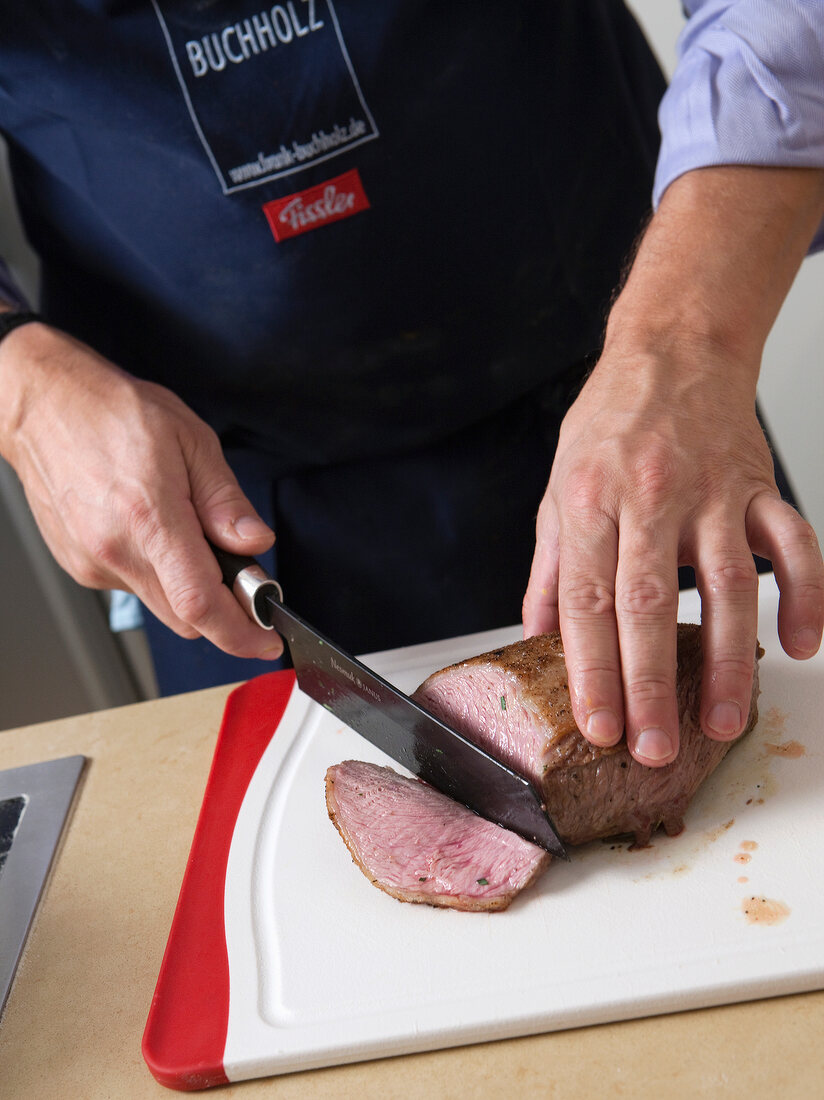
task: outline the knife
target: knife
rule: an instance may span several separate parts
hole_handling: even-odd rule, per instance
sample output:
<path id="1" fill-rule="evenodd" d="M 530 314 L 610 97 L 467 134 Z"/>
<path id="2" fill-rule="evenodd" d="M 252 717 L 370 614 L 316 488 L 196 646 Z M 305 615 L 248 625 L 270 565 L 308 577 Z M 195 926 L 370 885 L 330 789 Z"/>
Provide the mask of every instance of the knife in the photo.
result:
<path id="1" fill-rule="evenodd" d="M 346 724 L 415 775 L 473 811 L 568 861 L 568 856 L 543 803 L 532 783 L 447 725 L 322 634 L 284 604 L 282 590 L 255 559 L 231 554 L 210 543 L 227 585 L 250 617 L 264 629 L 275 629 L 287 643 L 300 689 Z"/>

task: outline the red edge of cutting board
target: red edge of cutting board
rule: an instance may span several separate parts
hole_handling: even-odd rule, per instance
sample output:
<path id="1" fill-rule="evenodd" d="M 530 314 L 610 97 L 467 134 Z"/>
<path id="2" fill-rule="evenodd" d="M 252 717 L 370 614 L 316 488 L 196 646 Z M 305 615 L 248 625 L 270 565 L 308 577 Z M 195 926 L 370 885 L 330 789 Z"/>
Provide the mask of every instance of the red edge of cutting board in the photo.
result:
<path id="1" fill-rule="evenodd" d="M 247 787 L 288 703 L 295 681 L 294 672 L 286 670 L 264 674 L 235 689 L 228 697 L 193 841 L 143 1038 L 142 1054 L 155 1079 L 169 1088 L 191 1091 L 228 1083 L 223 1064 L 229 1010 L 229 974 L 224 922 L 224 898 L 226 867 L 235 824 Z"/>

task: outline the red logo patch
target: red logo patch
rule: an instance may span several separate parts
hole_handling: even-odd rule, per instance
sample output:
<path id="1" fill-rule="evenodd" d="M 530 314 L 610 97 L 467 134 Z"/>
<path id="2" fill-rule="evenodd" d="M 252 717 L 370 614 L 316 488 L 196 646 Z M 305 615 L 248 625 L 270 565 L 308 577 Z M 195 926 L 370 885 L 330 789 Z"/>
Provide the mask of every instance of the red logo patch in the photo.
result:
<path id="1" fill-rule="evenodd" d="M 263 209 L 276 240 L 281 241 L 347 217 L 370 207 L 357 168 L 310 188 L 266 203 Z"/>

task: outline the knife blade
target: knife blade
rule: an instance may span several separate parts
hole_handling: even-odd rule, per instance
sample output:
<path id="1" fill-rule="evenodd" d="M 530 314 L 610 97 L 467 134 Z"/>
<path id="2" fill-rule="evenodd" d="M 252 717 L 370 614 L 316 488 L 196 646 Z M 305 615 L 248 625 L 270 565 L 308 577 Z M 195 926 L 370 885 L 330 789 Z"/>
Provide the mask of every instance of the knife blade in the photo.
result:
<path id="1" fill-rule="evenodd" d="M 301 618 L 284 603 L 281 588 L 253 558 L 234 555 L 210 544 L 221 568 L 224 581 L 253 620 L 266 629 L 275 629 L 287 643 L 300 689 L 413 774 L 485 818 L 515 832 L 561 858 L 569 858 L 542 801 L 531 782 L 449 726 Z"/>

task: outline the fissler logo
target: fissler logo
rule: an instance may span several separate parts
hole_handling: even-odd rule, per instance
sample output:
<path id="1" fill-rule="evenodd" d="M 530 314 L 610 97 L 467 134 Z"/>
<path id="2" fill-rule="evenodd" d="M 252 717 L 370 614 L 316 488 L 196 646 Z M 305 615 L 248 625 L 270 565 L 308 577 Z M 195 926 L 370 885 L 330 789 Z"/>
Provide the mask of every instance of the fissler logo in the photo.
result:
<path id="1" fill-rule="evenodd" d="M 370 207 L 357 169 L 353 169 L 341 175 L 310 188 L 266 203 L 263 209 L 276 240 L 281 241 L 345 218 Z"/>

